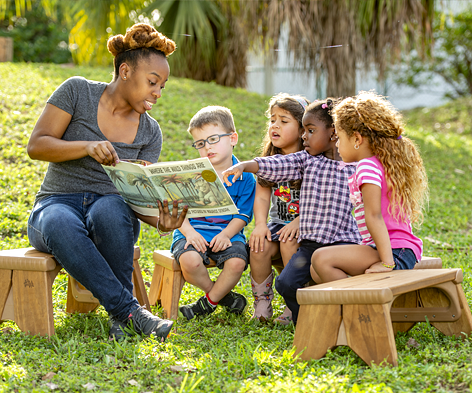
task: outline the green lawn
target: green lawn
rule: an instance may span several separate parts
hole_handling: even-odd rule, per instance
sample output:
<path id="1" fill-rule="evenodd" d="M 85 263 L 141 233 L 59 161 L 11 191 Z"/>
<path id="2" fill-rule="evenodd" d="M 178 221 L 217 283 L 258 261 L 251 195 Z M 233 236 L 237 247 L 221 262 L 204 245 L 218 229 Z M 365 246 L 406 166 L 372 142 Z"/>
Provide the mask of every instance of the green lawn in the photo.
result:
<path id="1" fill-rule="evenodd" d="M 408 334 L 399 334 L 396 339 L 399 367 L 368 367 L 347 347 L 338 348 L 321 360 L 307 362 L 293 361 L 291 347 L 295 328 L 251 321 L 252 307 L 242 316 L 237 317 L 220 310 L 207 318 L 189 322 L 178 320 L 174 332 L 165 344 L 137 338 L 121 343 L 108 342 L 107 337 L 107 316 L 102 308 L 89 315 L 69 315 L 65 313 L 66 275 L 60 273 L 53 287 L 56 334 L 51 339 L 25 336 L 11 321 L 0 325 L 0 392 L 100 391 L 161 392 L 261 392 L 354 391 L 358 392 L 469 391 L 472 386 L 472 339 L 460 340 L 444 336 L 426 323 L 416 325 Z M 406 132 L 419 144 L 430 180 L 430 200 L 423 226 L 416 232 L 424 241 L 426 255 L 441 256 L 445 267 L 461 267 L 464 272 L 464 289 L 470 304 L 472 300 L 471 278 L 472 210 L 472 133 L 470 125 L 471 99 L 454 102 L 442 108 L 410 110 L 405 116 L 412 121 Z M 63 80 L 75 74 L 104 82 L 111 79 L 111 69 L 63 68 L 58 66 L 0 63 L 0 240 L 2 249 L 27 247 L 26 221 L 48 164 L 28 159 L 25 149 L 30 133 L 48 97 Z M 190 80 L 171 78 L 160 100 L 151 113 L 160 123 L 164 136 L 164 146 L 161 160 L 178 160 L 197 157 L 186 130 L 190 117 L 203 106 L 216 104 L 231 107 L 241 139 L 234 153 L 241 159 L 250 159 L 257 154 L 264 128 L 268 97 Z M 152 250 L 169 248 L 170 238 L 160 239 L 155 229 L 143 227 L 139 243 L 145 282 L 150 283 L 153 269 Z M 245 272 L 237 290 L 247 296 L 252 304 L 249 274 Z M 202 295 L 200 291 L 185 285 L 181 302 L 188 302 Z M 276 315 L 284 309 L 281 298 L 276 296 L 274 306 Z"/>

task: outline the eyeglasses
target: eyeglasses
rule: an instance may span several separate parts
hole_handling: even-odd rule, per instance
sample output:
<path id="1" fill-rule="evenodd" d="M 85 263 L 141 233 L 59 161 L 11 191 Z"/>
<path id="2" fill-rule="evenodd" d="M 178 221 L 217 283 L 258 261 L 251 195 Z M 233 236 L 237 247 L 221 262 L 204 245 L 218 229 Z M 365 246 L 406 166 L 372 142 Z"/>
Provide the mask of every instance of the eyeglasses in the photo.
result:
<path id="1" fill-rule="evenodd" d="M 215 144 L 219 142 L 221 137 L 228 136 L 232 135 L 234 133 L 228 133 L 230 134 L 225 133 L 227 134 L 216 134 L 212 135 L 205 139 L 201 139 L 196 141 L 191 145 L 196 149 L 200 149 L 204 147 L 206 142 L 209 144 Z"/>

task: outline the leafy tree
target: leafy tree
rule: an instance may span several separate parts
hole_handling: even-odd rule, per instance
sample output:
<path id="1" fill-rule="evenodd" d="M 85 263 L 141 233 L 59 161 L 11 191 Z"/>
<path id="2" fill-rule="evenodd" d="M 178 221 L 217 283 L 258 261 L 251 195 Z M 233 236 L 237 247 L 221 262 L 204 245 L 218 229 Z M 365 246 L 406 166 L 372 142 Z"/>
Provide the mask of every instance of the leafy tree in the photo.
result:
<path id="1" fill-rule="evenodd" d="M 327 96 L 337 96 L 352 95 L 356 93 L 356 69 L 362 65 L 367 72 L 372 64 L 376 66 L 379 79 L 383 79 L 387 65 L 399 60 L 403 48 L 415 48 L 422 54 L 427 52 L 431 45 L 432 31 L 431 27 L 434 14 L 434 0 L 397 0 L 393 1 L 373 0 L 324 0 L 312 1 L 274 0 L 256 0 L 247 2 L 238 0 L 245 5 L 242 17 L 247 23 L 246 30 L 256 44 L 260 45 L 275 60 L 283 31 L 288 33 L 287 49 L 293 64 L 305 70 L 314 72 L 318 80 L 324 76 L 327 81 Z"/>
<path id="2" fill-rule="evenodd" d="M 0 35 L 13 38 L 14 46 L 14 61 L 66 63 L 73 61 L 68 45 L 69 34 L 65 24 L 59 22 L 62 18 L 53 19 L 50 14 L 48 15 L 42 5 L 38 2 L 34 2 L 30 9 L 26 9 L 23 16 L 10 15 L 8 19 L 0 20 Z"/>
<path id="3" fill-rule="evenodd" d="M 395 82 L 418 88 L 425 86 L 430 86 L 434 83 L 434 79 L 438 76 L 451 87 L 451 91 L 445 93 L 446 97 L 453 98 L 472 95 L 472 8 L 460 14 L 447 16 L 438 12 L 435 19 L 433 36 L 435 42 L 434 55 L 425 60 L 420 57 L 415 51 L 411 52 L 409 57 L 400 66 L 395 69 L 396 73 Z"/>

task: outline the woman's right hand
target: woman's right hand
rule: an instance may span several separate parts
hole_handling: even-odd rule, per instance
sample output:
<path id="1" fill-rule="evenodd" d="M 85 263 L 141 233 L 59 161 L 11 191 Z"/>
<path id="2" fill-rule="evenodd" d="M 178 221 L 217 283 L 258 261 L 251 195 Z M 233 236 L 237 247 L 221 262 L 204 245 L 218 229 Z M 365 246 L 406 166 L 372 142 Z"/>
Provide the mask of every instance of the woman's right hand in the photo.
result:
<path id="1" fill-rule="evenodd" d="M 269 229 L 265 223 L 256 225 L 251 234 L 249 241 L 249 246 L 252 252 L 258 253 L 258 251 L 263 252 L 264 245 L 265 239 L 271 242 L 271 233 Z"/>
<path id="2" fill-rule="evenodd" d="M 94 141 L 87 143 L 86 148 L 85 148 L 88 155 L 94 159 L 99 163 L 105 165 L 110 165 L 114 166 L 119 162 L 119 158 L 112 144 L 108 141 Z"/>
<path id="3" fill-rule="evenodd" d="M 188 205 L 184 206 L 180 214 L 178 214 L 178 207 L 179 201 L 174 199 L 173 204 L 173 208 L 172 213 L 170 213 L 167 200 L 163 200 L 163 202 L 158 201 L 159 213 L 158 221 L 156 227 L 162 232 L 168 232 L 172 231 L 181 227 L 186 217 L 188 209 Z"/>

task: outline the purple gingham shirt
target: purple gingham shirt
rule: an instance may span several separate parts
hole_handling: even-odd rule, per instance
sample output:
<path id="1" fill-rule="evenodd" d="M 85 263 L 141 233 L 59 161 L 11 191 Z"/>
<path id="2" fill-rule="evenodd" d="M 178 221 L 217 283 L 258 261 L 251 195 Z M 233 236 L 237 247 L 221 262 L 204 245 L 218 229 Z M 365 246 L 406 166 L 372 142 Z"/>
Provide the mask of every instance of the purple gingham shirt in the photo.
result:
<path id="1" fill-rule="evenodd" d="M 257 176 L 272 182 L 290 181 L 303 178 L 300 193 L 300 217 L 299 242 L 304 239 L 324 244 L 328 244 L 336 242 L 346 242 L 361 243 L 361 238 L 356 223 L 351 213 L 353 207 L 349 198 L 348 177 L 355 173 L 356 165 L 347 165 L 341 161 L 331 160 L 322 155 L 312 156 L 304 150 L 296 153 L 255 158 L 259 165 Z"/>

